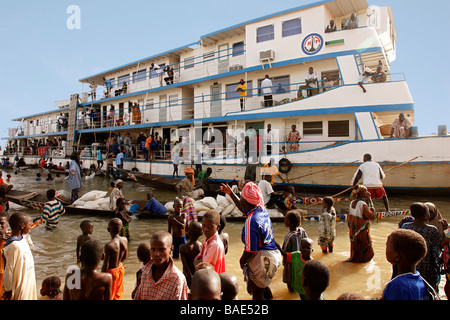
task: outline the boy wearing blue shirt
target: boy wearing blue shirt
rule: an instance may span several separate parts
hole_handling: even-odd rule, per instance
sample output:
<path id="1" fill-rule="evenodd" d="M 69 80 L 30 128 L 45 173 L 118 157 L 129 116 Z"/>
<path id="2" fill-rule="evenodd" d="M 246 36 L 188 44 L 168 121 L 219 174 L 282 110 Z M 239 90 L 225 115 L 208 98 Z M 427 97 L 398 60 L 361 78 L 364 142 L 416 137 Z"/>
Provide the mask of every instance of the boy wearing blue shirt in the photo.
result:
<path id="1" fill-rule="evenodd" d="M 417 264 L 425 257 L 427 250 L 427 246 L 424 238 L 418 233 L 414 231 L 405 229 L 398 229 L 391 233 L 387 239 L 386 248 L 386 259 L 393 265 L 397 265 L 398 269 L 398 275 L 387 284 L 383 292 L 382 299 L 385 300 L 429 300 L 427 285 L 416 269 Z"/>

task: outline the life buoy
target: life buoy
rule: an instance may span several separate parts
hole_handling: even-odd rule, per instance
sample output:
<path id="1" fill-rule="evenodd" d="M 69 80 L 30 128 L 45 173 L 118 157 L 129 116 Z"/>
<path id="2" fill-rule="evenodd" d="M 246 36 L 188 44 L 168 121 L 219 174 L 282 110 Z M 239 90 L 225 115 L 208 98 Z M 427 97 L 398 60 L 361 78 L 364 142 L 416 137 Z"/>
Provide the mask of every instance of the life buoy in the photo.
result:
<path id="1" fill-rule="evenodd" d="M 290 172 L 292 168 L 292 164 L 288 159 L 284 158 L 279 161 L 279 172 L 283 173 L 285 174 Z"/>

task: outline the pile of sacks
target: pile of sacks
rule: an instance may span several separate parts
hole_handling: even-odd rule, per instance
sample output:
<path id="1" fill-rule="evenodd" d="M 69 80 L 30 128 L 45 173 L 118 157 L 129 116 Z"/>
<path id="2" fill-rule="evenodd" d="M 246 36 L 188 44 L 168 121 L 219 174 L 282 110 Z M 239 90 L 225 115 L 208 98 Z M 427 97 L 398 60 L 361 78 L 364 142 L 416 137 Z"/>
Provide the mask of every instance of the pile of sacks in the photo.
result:
<path id="1" fill-rule="evenodd" d="M 242 217 L 243 215 L 229 195 L 223 196 L 218 194 L 215 200 L 213 197 L 206 197 L 202 199 L 193 202 L 195 208 L 198 216 L 203 216 L 208 210 L 214 209 L 222 215 L 226 217 Z M 279 210 L 275 209 L 267 209 L 270 217 L 283 217 L 283 214 Z M 168 213 L 174 211 L 174 202 L 168 202 L 165 206 Z"/>
<path id="2" fill-rule="evenodd" d="M 109 196 L 106 196 L 108 192 L 104 191 L 93 190 L 85 194 L 73 203 L 74 206 L 77 207 L 89 209 L 104 210 L 109 210 L 109 204 L 110 200 Z"/>

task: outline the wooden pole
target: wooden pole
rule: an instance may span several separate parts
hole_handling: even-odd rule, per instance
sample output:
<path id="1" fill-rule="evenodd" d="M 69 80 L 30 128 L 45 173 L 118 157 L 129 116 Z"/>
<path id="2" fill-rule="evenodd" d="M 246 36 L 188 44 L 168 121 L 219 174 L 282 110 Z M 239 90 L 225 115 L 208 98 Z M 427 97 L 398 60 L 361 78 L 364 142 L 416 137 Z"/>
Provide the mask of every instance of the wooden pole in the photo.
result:
<path id="1" fill-rule="evenodd" d="M 355 163 L 359 160 L 355 160 L 355 161 L 348 163 L 337 165 L 339 166 L 334 166 L 331 168 L 324 169 L 316 172 L 311 173 L 301 176 L 291 179 L 286 180 L 288 181 L 288 182 L 299 179 L 312 175 L 335 169 L 338 167 L 353 164 Z"/>
<path id="2" fill-rule="evenodd" d="M 385 171 L 385 173 L 387 173 L 392 170 L 409 163 L 421 157 L 422 156 L 418 156 L 411 159 L 393 167 Z M 350 187 L 330 197 L 334 198 L 354 188 L 354 186 L 350 186 Z M 322 202 L 323 201 L 319 201 L 319 202 L 312 204 L 306 207 L 307 208 L 314 206 Z"/>

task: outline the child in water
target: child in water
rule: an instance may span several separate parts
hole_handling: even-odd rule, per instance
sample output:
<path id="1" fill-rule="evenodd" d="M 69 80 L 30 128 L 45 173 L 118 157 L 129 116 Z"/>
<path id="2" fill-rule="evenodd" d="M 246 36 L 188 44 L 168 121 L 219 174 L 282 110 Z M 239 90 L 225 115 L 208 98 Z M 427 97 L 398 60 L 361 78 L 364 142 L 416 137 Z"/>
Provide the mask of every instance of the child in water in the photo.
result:
<path id="1" fill-rule="evenodd" d="M 62 300 L 63 296 L 62 290 L 60 289 L 61 285 L 61 281 L 59 277 L 55 276 L 52 276 L 48 277 L 42 282 L 42 286 L 40 292 L 41 296 L 45 299 L 52 300 Z"/>
<path id="2" fill-rule="evenodd" d="M 282 248 L 282 252 L 291 252 L 300 251 L 301 240 L 308 237 L 306 232 L 301 226 L 301 216 L 299 212 L 295 210 L 287 212 L 285 219 L 285 226 L 289 228 L 289 233 L 285 236 Z M 284 259 L 283 281 L 287 286 L 290 292 L 293 292 L 294 290 L 292 286 L 292 263 L 287 261 Z"/>
<path id="3" fill-rule="evenodd" d="M 331 197 L 325 197 L 323 200 L 323 211 L 319 219 L 318 234 L 319 234 L 318 243 L 321 248 L 323 253 L 333 253 L 335 235 L 336 233 L 336 211 L 334 207 L 334 199 Z"/>

